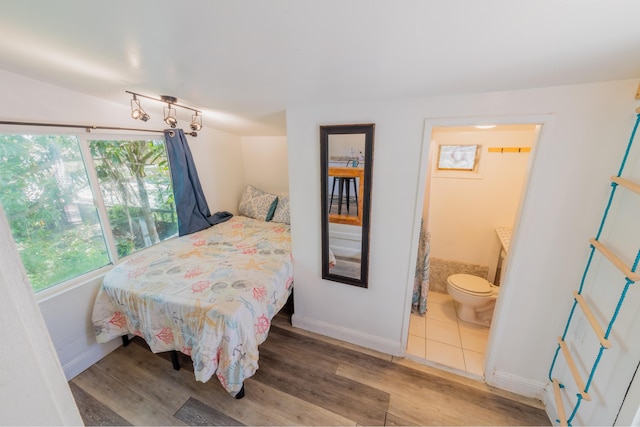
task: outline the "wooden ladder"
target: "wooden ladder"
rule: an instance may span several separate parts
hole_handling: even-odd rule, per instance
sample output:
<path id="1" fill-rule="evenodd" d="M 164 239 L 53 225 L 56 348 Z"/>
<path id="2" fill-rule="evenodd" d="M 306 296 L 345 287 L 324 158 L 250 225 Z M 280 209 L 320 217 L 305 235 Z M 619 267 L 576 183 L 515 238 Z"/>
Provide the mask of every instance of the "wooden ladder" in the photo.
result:
<path id="1" fill-rule="evenodd" d="M 618 173 L 616 176 L 611 177 L 611 193 L 596 237 L 589 240 L 591 250 L 579 289 L 573 292 L 573 303 L 563 335 L 556 338 L 558 344 L 549 373 L 549 379 L 551 383 L 556 404 L 558 417 L 557 422 L 564 426 L 570 425 L 578 410 L 582 401 L 590 401 L 589 389 L 601 358 L 605 350 L 611 347 L 609 336 L 630 285 L 640 280 L 640 275 L 636 271 L 640 257 L 639 249 L 632 266 L 628 266 L 616 254 L 615 249 L 605 246 L 600 240 L 601 234 L 607 219 L 609 209 L 619 186 L 623 189 L 640 195 L 640 183 L 636 183 L 621 177 L 640 122 L 640 108 L 638 108 L 636 122 Z M 609 322 L 605 329 L 600 325 L 587 301 L 583 296 L 583 286 L 593 258 L 596 252 L 619 270 L 625 278 L 625 284 L 615 310 L 612 314 Z M 600 344 L 599 352 L 591 368 L 589 376 L 586 381 L 581 376 L 567 343 L 567 333 L 572 322 L 575 318 L 576 307 L 580 307 L 580 309 Z M 568 417 L 565 408 L 562 390 L 565 386 L 559 379 L 554 376 L 554 369 L 560 353 L 561 353 L 568 367 L 578 392 L 575 402 Z M 595 287 L 600 283 L 594 283 Z"/>

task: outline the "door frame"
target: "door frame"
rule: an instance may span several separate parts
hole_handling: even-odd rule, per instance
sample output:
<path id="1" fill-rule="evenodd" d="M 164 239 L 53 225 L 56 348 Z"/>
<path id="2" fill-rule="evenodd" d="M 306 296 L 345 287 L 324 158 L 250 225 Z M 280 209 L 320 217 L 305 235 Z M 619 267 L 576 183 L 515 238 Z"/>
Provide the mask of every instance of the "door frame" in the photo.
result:
<path id="1" fill-rule="evenodd" d="M 637 367 L 620 408 L 614 423 L 615 426 L 640 426 L 640 375 L 637 374 L 640 370 L 640 363 Z"/>
<path id="2" fill-rule="evenodd" d="M 495 365 L 496 357 L 494 348 L 499 348 L 503 333 L 499 325 L 507 320 L 503 307 L 507 307 L 517 293 L 518 282 L 509 280 L 509 260 L 517 256 L 517 232 L 528 197 L 529 184 L 535 164 L 537 152 L 544 143 L 545 137 L 555 118 L 554 114 L 531 114 L 533 115 L 483 116 L 476 116 L 449 118 L 425 118 L 424 123 L 417 190 L 409 265 L 407 289 L 404 308 L 405 312 L 402 333 L 402 356 L 406 356 L 406 348 L 408 340 L 414 272 L 416 267 L 419 241 L 420 224 L 424 202 L 427 174 L 431 173 L 429 161 L 433 128 L 450 126 L 455 127 L 483 125 L 500 125 L 533 124 L 540 125 L 539 134 L 536 142 L 531 151 L 522 192 L 514 223 L 509 253 L 503 264 L 505 283 L 500 285 L 506 287 L 510 292 L 502 292 L 497 301 L 490 330 L 485 359 L 483 380 L 489 384 L 502 383 L 504 379 L 496 379 L 493 375 L 491 367 Z M 509 389 L 517 392 L 522 385 L 514 384 L 509 384 Z M 522 390 L 522 394 L 529 395 L 532 390 Z"/>

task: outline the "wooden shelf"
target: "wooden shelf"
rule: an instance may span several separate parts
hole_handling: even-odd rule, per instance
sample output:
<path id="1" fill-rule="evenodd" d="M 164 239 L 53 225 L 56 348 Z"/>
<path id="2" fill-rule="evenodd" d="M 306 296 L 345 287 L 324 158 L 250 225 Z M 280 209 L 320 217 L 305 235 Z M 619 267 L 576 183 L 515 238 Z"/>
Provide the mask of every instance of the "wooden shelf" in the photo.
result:
<path id="1" fill-rule="evenodd" d="M 611 176 L 611 181 L 616 183 L 638 194 L 640 194 L 640 185 L 637 184 L 633 182 L 617 176 Z"/>
<path id="2" fill-rule="evenodd" d="M 640 281 L 640 275 L 633 271 L 627 266 L 614 254 L 601 243 L 594 238 L 592 238 L 588 241 L 613 264 L 629 279 L 634 282 Z"/>

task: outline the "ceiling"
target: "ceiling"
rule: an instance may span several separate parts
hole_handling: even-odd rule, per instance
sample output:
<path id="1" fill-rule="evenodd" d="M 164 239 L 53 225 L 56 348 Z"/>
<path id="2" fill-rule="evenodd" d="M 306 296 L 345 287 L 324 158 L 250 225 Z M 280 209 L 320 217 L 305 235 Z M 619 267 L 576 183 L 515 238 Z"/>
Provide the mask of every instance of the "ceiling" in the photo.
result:
<path id="1" fill-rule="evenodd" d="M 512 90 L 640 77 L 640 1 L 548 0 L 523 1 L 503 0 L 263 0 L 119 0 L 99 1 L 77 0 L 0 0 L 0 69 L 123 104 L 129 105 L 128 90 L 154 96 L 165 94 L 180 98 L 178 102 L 204 110 L 204 124 L 239 135 L 286 135 L 285 110 L 291 107 L 324 103 L 345 103 L 379 101 L 464 93 Z"/>

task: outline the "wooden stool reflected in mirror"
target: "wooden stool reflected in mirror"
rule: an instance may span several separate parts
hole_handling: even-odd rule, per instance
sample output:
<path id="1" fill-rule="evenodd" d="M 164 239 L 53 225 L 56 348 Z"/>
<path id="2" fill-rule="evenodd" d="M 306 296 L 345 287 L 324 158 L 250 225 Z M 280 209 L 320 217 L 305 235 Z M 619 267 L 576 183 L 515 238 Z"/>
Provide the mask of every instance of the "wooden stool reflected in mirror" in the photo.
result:
<path id="1" fill-rule="evenodd" d="M 355 197 L 356 212 L 355 215 L 359 216 L 359 206 L 358 195 L 359 189 L 357 179 L 358 178 L 350 174 L 345 176 L 334 175 L 330 199 L 329 212 L 331 212 L 331 210 L 334 198 L 336 185 L 338 185 L 338 215 L 342 215 L 342 205 L 344 200 L 346 205 L 347 215 L 350 215 L 351 189 L 351 185 L 353 185 L 353 193 Z M 359 160 L 355 159 L 351 159 L 346 163 L 346 167 L 350 167 L 357 168 L 359 165 Z M 343 199 L 343 195 L 347 197 Z"/>

